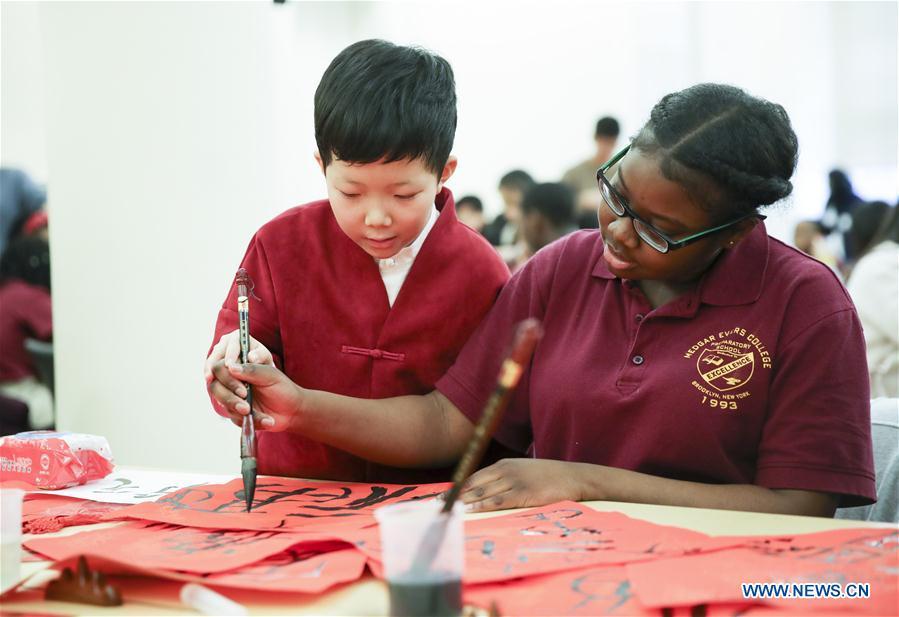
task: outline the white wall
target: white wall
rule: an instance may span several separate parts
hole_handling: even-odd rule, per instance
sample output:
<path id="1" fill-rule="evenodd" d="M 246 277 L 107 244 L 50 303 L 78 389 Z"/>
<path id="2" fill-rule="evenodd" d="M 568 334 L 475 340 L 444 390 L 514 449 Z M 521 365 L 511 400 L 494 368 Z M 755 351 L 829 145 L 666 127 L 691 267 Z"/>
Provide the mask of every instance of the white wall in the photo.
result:
<path id="1" fill-rule="evenodd" d="M 701 81 L 728 81 L 783 104 L 791 114 L 802 147 L 794 200 L 770 220 L 773 233 L 788 237 L 795 219 L 817 215 L 827 196 L 826 173 L 834 164 L 848 167 L 862 196 L 895 199 L 897 190 L 896 3 L 615 3 L 571 2 L 185 3 L 2 3 L 2 163 L 21 165 L 49 184 L 60 427 L 107 435 L 120 463 L 237 473 L 237 430 L 210 412 L 200 371 L 216 313 L 253 230 L 283 209 L 324 195 L 323 183 L 313 161 L 312 94 L 328 61 L 348 43 L 370 36 L 423 45 L 443 54 L 454 65 L 459 94 L 458 171 L 451 184 L 456 193 L 480 194 L 493 213 L 500 209 L 495 183 L 504 172 L 520 166 L 547 182 L 590 153 L 593 123 L 603 113 L 619 116 L 626 136 L 636 132 L 661 94 Z"/>
<path id="2" fill-rule="evenodd" d="M 29 2 L 16 3 L 2 2 L 0 6 L 0 108 L 0 162 L 5 166 L 25 168 L 37 181 L 43 182 L 47 179 L 46 123 L 44 85 L 44 67 L 41 41 L 42 35 L 37 3 Z"/>
<path id="3" fill-rule="evenodd" d="M 312 100 L 302 86 L 315 83 L 332 54 L 316 52 L 322 32 L 311 26 L 284 20 L 296 9 L 257 3 L 101 3 L 40 5 L 46 52 L 49 161 L 53 208 L 51 221 L 59 425 L 63 428 L 107 435 L 120 463 L 235 472 L 239 442 L 235 427 L 211 413 L 200 373 L 216 314 L 252 232 L 272 216 L 295 203 L 299 185 L 318 195 L 324 185 L 312 162 Z M 345 6 L 324 7 L 319 24 L 338 31 L 348 19 Z"/>

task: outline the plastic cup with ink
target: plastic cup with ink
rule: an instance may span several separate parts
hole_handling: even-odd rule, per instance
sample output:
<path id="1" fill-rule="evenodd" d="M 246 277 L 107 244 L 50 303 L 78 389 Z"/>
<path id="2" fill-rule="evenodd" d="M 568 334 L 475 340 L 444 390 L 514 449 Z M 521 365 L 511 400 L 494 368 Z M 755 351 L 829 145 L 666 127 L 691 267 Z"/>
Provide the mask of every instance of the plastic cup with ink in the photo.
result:
<path id="1" fill-rule="evenodd" d="M 462 577 L 464 565 L 464 505 L 460 502 L 455 504 L 451 513 L 440 513 L 444 502 L 437 500 L 393 504 L 377 509 L 374 514 L 379 524 L 384 572 L 390 591 L 390 616 L 397 617 L 437 616 L 442 617 L 456 616 L 462 614 Z"/>
<path id="2" fill-rule="evenodd" d="M 0 592 L 5 592 L 17 584 L 20 578 L 21 551 L 22 535 L 21 531 L 22 521 L 22 503 L 25 491 L 9 488 L 0 490 Z"/>

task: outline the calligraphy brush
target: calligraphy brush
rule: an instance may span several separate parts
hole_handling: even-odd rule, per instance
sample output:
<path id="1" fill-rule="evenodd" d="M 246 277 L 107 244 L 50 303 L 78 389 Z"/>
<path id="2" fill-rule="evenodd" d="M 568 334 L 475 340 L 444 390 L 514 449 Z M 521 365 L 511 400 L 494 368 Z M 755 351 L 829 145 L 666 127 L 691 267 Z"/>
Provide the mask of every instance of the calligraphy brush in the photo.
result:
<path id="1" fill-rule="evenodd" d="M 250 512 L 255 492 L 257 473 L 257 448 L 252 406 L 253 402 L 251 385 L 245 383 L 247 393 L 246 400 L 251 410 L 242 420 L 240 447 L 241 465 L 241 471 L 247 512 Z M 239 325 L 240 354 L 242 363 L 248 363 L 249 337 L 249 314 L 248 287 L 252 284 L 245 269 L 241 268 L 237 272 L 235 280 L 238 289 L 237 294 Z"/>
<path id="2" fill-rule="evenodd" d="M 495 388 L 488 401 L 453 475 L 451 487 L 444 499 L 444 503 L 439 516 L 425 535 L 412 563 L 411 571 L 418 573 L 425 571 L 433 560 L 443 540 L 449 516 L 466 480 L 475 469 L 480 461 L 519 380 L 533 353 L 537 342 L 542 335 L 542 329 L 538 320 L 530 318 L 518 323 L 511 352 L 502 364 Z"/>

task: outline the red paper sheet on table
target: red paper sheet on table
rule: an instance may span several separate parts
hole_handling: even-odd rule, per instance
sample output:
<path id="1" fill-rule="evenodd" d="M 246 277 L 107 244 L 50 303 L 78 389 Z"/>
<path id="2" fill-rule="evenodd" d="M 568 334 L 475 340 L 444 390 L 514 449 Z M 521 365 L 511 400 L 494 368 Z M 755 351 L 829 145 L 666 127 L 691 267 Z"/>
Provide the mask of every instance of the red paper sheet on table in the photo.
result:
<path id="1" fill-rule="evenodd" d="M 258 480 L 251 512 L 246 512 L 241 478 L 222 485 L 203 485 L 178 490 L 151 503 L 139 504 L 108 515 L 107 520 L 128 518 L 149 520 L 188 526 L 218 529 L 271 530 L 324 530 L 355 529 L 374 524 L 373 510 L 388 504 L 432 498 L 446 491 L 451 484 L 402 485 L 323 482 L 312 482 L 300 479 L 265 477 Z"/>
<path id="2" fill-rule="evenodd" d="M 177 570 L 206 574 L 225 571 L 251 564 L 283 551 L 299 543 L 313 539 L 310 535 L 286 532 L 233 530 L 214 530 L 184 527 L 152 522 L 129 522 L 115 527 L 86 531 L 68 536 L 30 539 L 24 543 L 28 548 L 58 561 L 82 554 L 88 554 L 121 562 L 139 564 L 143 567 Z"/>
<path id="3" fill-rule="evenodd" d="M 21 554 L 21 562 L 26 563 L 48 561 L 50 560 L 47 557 L 39 554 L 23 546 Z"/>
<path id="4" fill-rule="evenodd" d="M 604 564 L 614 565 L 738 546 L 745 542 L 745 538 L 728 538 L 723 540 L 690 530 L 641 521 L 616 512 L 599 512 L 577 502 L 560 502 L 555 504 L 502 516 L 465 522 L 466 561 L 464 579 L 466 583 L 482 583 Z M 376 527 L 341 536 L 369 555 L 371 568 L 379 576 L 380 570 L 381 549 Z"/>
<path id="5" fill-rule="evenodd" d="M 196 581 L 214 585 L 250 589 L 318 593 L 339 583 L 358 580 L 363 574 L 366 562 L 366 557 L 353 548 L 342 544 L 342 548 L 321 553 L 309 553 L 299 549 L 292 549 L 265 559 L 261 562 L 233 571 L 208 576 Z"/>
<path id="6" fill-rule="evenodd" d="M 50 494 L 28 494 L 22 506 L 23 525 L 23 532 L 36 534 L 54 532 L 68 526 L 92 524 L 103 521 L 106 514 L 119 510 L 128 506 L 120 504 L 103 503 Z"/>
<path id="7" fill-rule="evenodd" d="M 734 601 L 743 601 L 742 583 L 834 584 L 865 583 L 870 585 L 870 598 L 834 598 L 758 599 L 761 603 L 808 612 L 830 611 L 866 614 L 897 614 L 899 607 L 899 533 L 892 529 L 869 529 L 838 530 L 808 534 L 762 538 L 746 537 L 745 548 L 727 550 L 714 553 L 629 565 L 627 570 L 639 598 L 646 606 L 669 606 Z"/>
<path id="8" fill-rule="evenodd" d="M 500 614 L 529 616 L 558 615 L 574 616 L 587 615 L 663 615 L 660 609 L 648 609 L 642 606 L 632 592 L 624 566 L 606 566 L 599 568 L 557 573 L 504 582 L 465 586 L 463 593 L 464 602 L 489 610 L 494 602 Z"/>
<path id="9" fill-rule="evenodd" d="M 494 602 L 500 615 L 533 616 L 559 615 L 574 616 L 611 615 L 675 617 L 744 617 L 749 614 L 770 617 L 785 615 L 796 615 L 795 611 L 787 611 L 772 607 L 748 604 L 744 602 L 669 608 L 659 608 L 643 606 L 634 591 L 624 566 L 601 566 L 500 582 L 465 586 L 463 593 L 464 602 L 488 610 Z"/>
<path id="10" fill-rule="evenodd" d="M 228 571 L 205 575 L 199 575 L 162 569 L 148 568 L 130 561 L 126 562 L 88 555 L 89 566 L 108 574 L 136 574 L 186 582 L 195 582 L 210 586 L 277 592 L 320 593 L 335 585 L 358 580 L 364 572 L 365 557 L 353 548 L 338 542 L 322 543 L 310 542 L 298 547 L 293 547 L 252 564 Z M 76 566 L 76 557 L 55 564 L 57 568 Z"/>

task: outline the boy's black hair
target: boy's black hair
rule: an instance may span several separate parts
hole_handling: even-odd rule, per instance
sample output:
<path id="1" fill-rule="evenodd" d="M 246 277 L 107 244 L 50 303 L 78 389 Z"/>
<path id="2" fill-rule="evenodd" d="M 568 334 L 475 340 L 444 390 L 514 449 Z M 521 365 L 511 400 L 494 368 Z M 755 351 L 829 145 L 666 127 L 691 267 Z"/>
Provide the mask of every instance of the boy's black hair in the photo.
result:
<path id="1" fill-rule="evenodd" d="M 478 212 L 483 212 L 483 206 L 482 201 L 477 197 L 472 195 L 468 195 L 459 199 L 456 203 L 456 210 L 459 210 L 461 207 L 466 206 Z"/>
<path id="2" fill-rule="evenodd" d="M 633 142 L 634 147 L 646 154 L 656 156 L 665 177 L 684 186 L 692 197 L 712 213 L 714 223 L 720 223 L 756 211 L 759 206 L 771 204 L 789 195 L 792 190 L 791 178 L 797 162 L 798 142 L 787 114 L 782 106 L 750 95 L 738 88 L 729 85 L 704 83 L 664 96 L 651 112 L 650 118 Z"/>
<path id="3" fill-rule="evenodd" d="M 383 159 L 387 162 L 421 158 L 429 170 L 440 176 L 452 149 L 457 121 L 455 86 L 452 68 L 445 59 L 424 49 L 400 46 L 381 40 L 371 39 L 352 44 L 337 55 L 326 70 L 315 92 L 314 103 L 315 136 L 320 155 L 325 168 L 334 158 L 353 163 L 370 163 Z"/>
<path id="4" fill-rule="evenodd" d="M 574 192 L 566 185 L 559 183 L 545 183 L 536 185 L 525 193 L 521 205 L 522 213 L 526 215 L 534 210 L 545 217 L 554 228 L 561 231 L 567 228 L 576 226 L 575 209 L 575 199 Z"/>
<path id="5" fill-rule="evenodd" d="M 620 135 L 620 127 L 618 122 L 615 118 L 608 116 L 604 116 L 597 121 L 595 129 L 595 137 L 597 138 L 601 137 L 616 138 Z"/>
<path id="6" fill-rule="evenodd" d="M 49 290 L 51 286 L 50 273 L 50 259 L 49 244 L 46 239 L 36 236 L 19 236 L 9 242 L 0 259 L 0 281 L 6 281 L 16 279 L 34 285 L 42 286 Z"/>
<path id="7" fill-rule="evenodd" d="M 519 190 L 523 195 L 536 184 L 532 177 L 526 172 L 522 170 L 512 170 L 501 177 L 499 184 L 499 188 L 507 188 Z"/>

